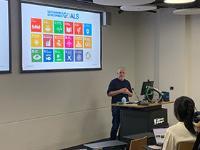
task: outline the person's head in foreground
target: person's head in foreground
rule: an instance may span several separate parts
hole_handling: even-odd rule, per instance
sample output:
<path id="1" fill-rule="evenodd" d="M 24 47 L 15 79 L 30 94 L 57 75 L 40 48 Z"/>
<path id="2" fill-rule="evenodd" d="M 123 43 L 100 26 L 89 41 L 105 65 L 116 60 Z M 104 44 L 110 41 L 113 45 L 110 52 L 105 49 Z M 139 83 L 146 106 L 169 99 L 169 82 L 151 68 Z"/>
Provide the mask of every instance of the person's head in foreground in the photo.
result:
<path id="1" fill-rule="evenodd" d="M 174 113 L 178 121 L 183 122 L 188 131 L 193 134 L 196 134 L 193 123 L 193 119 L 194 113 L 195 105 L 194 101 L 190 98 L 185 96 L 180 96 L 182 97 L 178 97 L 175 101 L 174 106 Z"/>

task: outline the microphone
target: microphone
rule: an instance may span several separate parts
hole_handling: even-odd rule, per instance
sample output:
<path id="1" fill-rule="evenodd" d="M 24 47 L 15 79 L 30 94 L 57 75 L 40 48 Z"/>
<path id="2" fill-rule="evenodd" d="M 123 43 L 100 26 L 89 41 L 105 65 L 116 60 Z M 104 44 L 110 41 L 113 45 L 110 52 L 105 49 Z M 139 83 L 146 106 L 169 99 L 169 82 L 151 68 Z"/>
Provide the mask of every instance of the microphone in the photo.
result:
<path id="1" fill-rule="evenodd" d="M 139 98 L 137 94 L 134 89 L 135 88 L 131 88 L 134 93 L 135 94 L 138 101 L 139 101 Z"/>
<path id="2" fill-rule="evenodd" d="M 164 94 L 162 93 L 163 92 L 158 89 L 154 87 L 148 86 L 147 85 L 147 90 L 151 90 L 156 92 L 160 95 L 159 96 L 158 102 L 162 101 L 162 98 Z"/>
<path id="3" fill-rule="evenodd" d="M 154 87 L 148 86 L 146 87 L 157 92 L 162 96 L 163 96 L 162 90 L 161 92 L 159 89 L 158 89 Z"/>

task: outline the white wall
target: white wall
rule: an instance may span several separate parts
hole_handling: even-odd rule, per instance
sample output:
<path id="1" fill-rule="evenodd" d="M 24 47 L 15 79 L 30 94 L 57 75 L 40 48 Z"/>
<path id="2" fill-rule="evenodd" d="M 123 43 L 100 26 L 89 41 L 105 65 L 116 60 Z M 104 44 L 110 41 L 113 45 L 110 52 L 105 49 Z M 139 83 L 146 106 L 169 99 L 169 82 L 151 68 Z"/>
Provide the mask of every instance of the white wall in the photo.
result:
<path id="1" fill-rule="evenodd" d="M 156 75 L 155 70 L 156 72 L 155 66 L 156 58 L 155 54 L 156 54 L 155 50 L 156 44 L 156 40 L 157 40 L 155 31 L 156 29 L 156 15 L 152 13 L 138 13 L 136 16 L 137 23 L 136 21 L 135 25 L 136 26 L 135 39 L 135 65 L 136 71 L 135 69 L 136 79 L 136 83 L 135 87 L 138 94 L 139 96 L 140 94 L 143 81 L 147 81 L 147 79 L 151 80 L 155 80 L 156 76 L 154 75 Z"/>
<path id="2" fill-rule="evenodd" d="M 118 15 L 117 10 L 112 10 L 112 26 L 104 27 L 102 32 L 103 38 L 103 69 L 100 71 L 94 71 L 47 73 L 21 74 L 19 73 L 20 69 L 20 30 L 19 1 L 11 1 L 11 31 L 12 61 L 12 74 L 0 75 L 0 145 L 0 149 L 9 150 L 13 149 L 18 150 L 52 150 L 64 148 L 107 137 L 109 136 L 111 124 L 110 99 L 106 95 L 107 86 L 112 78 L 114 78 L 117 67 L 124 66 L 128 69 L 128 73 L 127 77 L 133 84 L 135 80 L 134 67 L 134 16 L 127 14 Z M 51 0 L 51 3 L 54 3 L 69 6 L 65 4 L 65 2 Z"/>
<path id="3" fill-rule="evenodd" d="M 192 16 L 180 16 L 172 14 L 172 9 L 161 9 L 155 14 L 143 13 L 136 17 L 140 21 L 136 24 L 136 28 L 137 34 L 136 41 L 136 51 L 135 55 L 137 58 L 135 63 L 136 67 L 136 81 L 142 81 L 147 80 L 149 76 L 157 82 L 157 87 L 161 89 L 161 90 L 170 91 L 171 100 L 173 100 L 179 96 L 186 95 L 194 98 L 197 108 L 200 109 L 200 105 L 199 98 L 200 100 L 199 87 L 199 81 L 200 70 L 198 69 L 200 64 L 199 55 L 200 57 L 200 44 L 200 31 L 199 27 L 200 19 L 200 15 Z M 169 124 L 174 124 L 175 118 L 173 112 L 173 105 L 172 104 L 164 106 L 164 107 L 168 108 L 169 120 Z M 169 90 L 170 86 L 174 87 L 173 91 Z M 141 69 L 143 68 L 147 71 Z"/>
<path id="4" fill-rule="evenodd" d="M 197 106 L 198 110 L 200 110 L 200 94 L 199 89 L 200 89 L 199 85 L 200 83 L 199 79 L 200 75 L 200 68 L 199 70 L 200 60 L 199 58 L 200 54 L 200 31 L 199 27 L 200 19 L 200 15 L 195 15 L 197 16 L 192 16 L 186 20 L 188 21 L 187 25 L 188 24 L 189 35 L 188 36 L 190 37 L 189 46 L 190 46 L 188 60 L 189 58 L 189 65 L 188 63 L 189 69 L 189 76 L 188 81 L 189 85 L 189 89 L 188 93 L 196 100 L 195 102 Z"/>

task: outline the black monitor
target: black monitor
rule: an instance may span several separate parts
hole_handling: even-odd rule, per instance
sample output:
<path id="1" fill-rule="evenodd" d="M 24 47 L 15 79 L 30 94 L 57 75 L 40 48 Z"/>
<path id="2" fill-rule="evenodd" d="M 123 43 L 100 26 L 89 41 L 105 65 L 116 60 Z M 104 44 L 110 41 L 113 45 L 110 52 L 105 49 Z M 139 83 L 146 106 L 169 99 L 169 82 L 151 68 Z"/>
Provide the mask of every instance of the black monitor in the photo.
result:
<path id="1" fill-rule="evenodd" d="M 141 93 L 141 95 L 145 95 L 146 93 L 147 88 L 148 86 L 153 87 L 154 83 L 154 81 L 148 81 L 150 80 L 143 82 Z"/>

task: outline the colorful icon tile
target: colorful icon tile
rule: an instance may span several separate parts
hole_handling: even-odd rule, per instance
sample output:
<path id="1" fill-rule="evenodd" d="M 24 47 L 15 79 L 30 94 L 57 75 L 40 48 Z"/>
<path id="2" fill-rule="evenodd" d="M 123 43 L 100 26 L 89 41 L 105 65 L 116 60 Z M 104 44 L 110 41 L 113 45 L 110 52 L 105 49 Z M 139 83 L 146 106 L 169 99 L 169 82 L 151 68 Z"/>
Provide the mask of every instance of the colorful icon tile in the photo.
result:
<path id="1" fill-rule="evenodd" d="M 42 49 L 32 49 L 31 52 L 32 62 L 42 62 Z"/>
<path id="2" fill-rule="evenodd" d="M 54 56 L 55 62 L 64 62 L 64 50 L 62 49 L 57 49 L 55 50 L 54 51 Z"/>
<path id="3" fill-rule="evenodd" d="M 53 33 L 53 20 L 49 20 L 45 19 L 43 21 L 43 32 L 46 33 Z"/>
<path id="4" fill-rule="evenodd" d="M 84 35 L 91 36 L 92 36 L 92 24 L 84 24 Z"/>
<path id="5" fill-rule="evenodd" d="M 81 36 L 76 36 L 75 39 L 75 48 L 83 48 L 83 37 Z"/>
<path id="6" fill-rule="evenodd" d="M 73 34 L 73 22 L 65 22 L 65 34 Z"/>
<path id="7" fill-rule="evenodd" d="M 63 34 L 64 32 L 63 27 L 64 29 L 63 25 L 63 21 L 54 21 L 54 33 L 59 34 Z"/>
<path id="8" fill-rule="evenodd" d="M 40 34 L 31 34 L 31 47 L 42 47 L 42 35 Z"/>
<path id="9" fill-rule="evenodd" d="M 83 60 L 83 50 L 75 50 L 75 61 L 78 62 L 82 62 Z"/>
<path id="10" fill-rule="evenodd" d="M 90 37 L 84 37 L 84 48 L 92 48 L 92 38 Z"/>
<path id="11" fill-rule="evenodd" d="M 64 46 L 64 36 L 62 35 L 55 35 L 54 38 L 54 47 L 57 48 L 63 48 Z"/>
<path id="12" fill-rule="evenodd" d="M 41 32 L 42 30 L 42 20 L 38 18 L 31 18 L 31 32 Z"/>
<path id="13" fill-rule="evenodd" d="M 53 62 L 53 49 L 45 49 L 43 50 L 44 62 Z"/>
<path id="14" fill-rule="evenodd" d="M 83 24 L 81 23 L 74 23 L 74 28 L 76 36 L 77 35 L 83 35 Z"/>
<path id="15" fill-rule="evenodd" d="M 65 36 L 65 48 L 73 48 L 74 46 L 74 41 L 73 38 L 74 40 L 73 36 Z"/>
<path id="16" fill-rule="evenodd" d="M 53 35 L 49 34 L 44 34 L 43 37 L 43 46 L 46 47 L 53 47 Z"/>
<path id="17" fill-rule="evenodd" d="M 74 60 L 74 50 L 65 50 L 65 62 L 73 62 Z"/>

